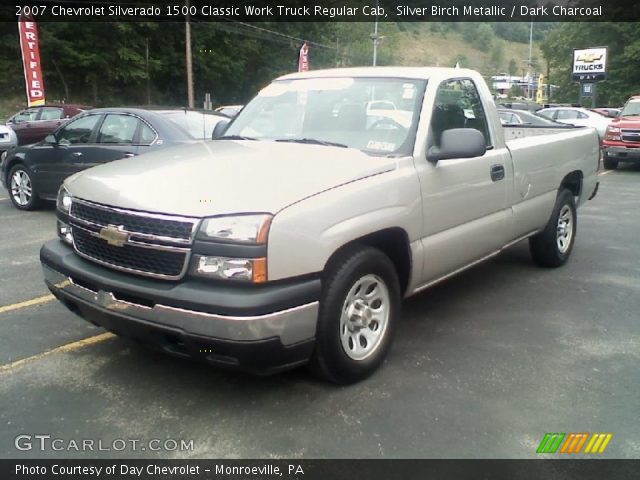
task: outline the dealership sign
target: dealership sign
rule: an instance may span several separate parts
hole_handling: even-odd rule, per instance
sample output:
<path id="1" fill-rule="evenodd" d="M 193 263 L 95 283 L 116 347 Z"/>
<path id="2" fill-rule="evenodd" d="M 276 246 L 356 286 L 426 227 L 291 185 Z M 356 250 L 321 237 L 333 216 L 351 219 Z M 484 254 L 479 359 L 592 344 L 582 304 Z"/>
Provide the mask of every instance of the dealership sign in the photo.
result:
<path id="1" fill-rule="evenodd" d="M 29 107 L 43 105 L 45 102 L 45 91 L 40 60 L 39 41 L 37 26 L 35 22 L 22 17 L 18 24 L 24 71 L 28 104 Z"/>
<path id="2" fill-rule="evenodd" d="M 607 76 L 607 47 L 598 47 L 600 48 L 579 49 L 574 51 L 574 57 L 572 75 L 573 80 L 578 81 L 592 81 L 605 80 Z"/>

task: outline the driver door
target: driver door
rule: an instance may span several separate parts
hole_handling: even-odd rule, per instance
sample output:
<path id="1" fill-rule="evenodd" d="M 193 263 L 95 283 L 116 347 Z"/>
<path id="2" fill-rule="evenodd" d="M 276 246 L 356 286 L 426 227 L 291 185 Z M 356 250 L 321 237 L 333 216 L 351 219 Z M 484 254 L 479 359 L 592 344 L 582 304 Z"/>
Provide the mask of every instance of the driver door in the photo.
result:
<path id="1" fill-rule="evenodd" d="M 415 159 L 422 189 L 424 233 L 423 237 L 424 259 L 422 284 L 427 284 L 474 262 L 500 249 L 504 245 L 510 211 L 507 207 L 508 186 L 513 175 L 506 147 L 498 148 L 494 146 L 481 98 L 472 79 L 461 78 L 444 81 L 439 85 L 430 124 L 429 147 L 438 147 L 442 131 L 459 128 L 475 128 L 483 134 L 487 143 L 487 152 L 479 157 L 441 160 L 436 163 L 420 158 Z"/>
<path id="2" fill-rule="evenodd" d="M 46 195 L 55 195 L 65 178 L 85 168 L 84 163 L 84 157 L 95 145 L 97 129 L 102 120 L 103 114 L 88 114 L 73 120 L 59 129 L 55 134 L 57 144 L 52 145 L 43 143 L 41 148 L 38 148 L 37 156 L 34 160 L 34 167 L 41 173 L 37 176 L 41 179 L 40 190 Z"/>

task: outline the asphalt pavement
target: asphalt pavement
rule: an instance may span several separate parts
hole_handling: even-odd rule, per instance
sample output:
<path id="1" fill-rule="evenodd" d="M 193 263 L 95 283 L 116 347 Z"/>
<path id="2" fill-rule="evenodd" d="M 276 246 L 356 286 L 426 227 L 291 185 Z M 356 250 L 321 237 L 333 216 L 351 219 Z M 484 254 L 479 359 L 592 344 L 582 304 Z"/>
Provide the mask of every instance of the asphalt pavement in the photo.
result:
<path id="1" fill-rule="evenodd" d="M 531 261 L 525 241 L 494 258 L 407 301 L 392 351 L 381 370 L 363 383 L 341 388 L 315 380 L 302 369 L 268 378 L 224 371 L 157 353 L 108 335 L 77 317 L 48 296 L 38 261 L 39 245 L 55 236 L 55 213 L 52 206 L 40 212 L 19 212 L 11 206 L 6 190 L 0 190 L 0 458 L 361 458 L 536 458 L 535 450 L 546 432 L 606 432 L 614 434 L 605 452 L 596 458 L 640 458 L 640 247 L 640 167 L 624 167 L 601 176 L 600 194 L 579 211 L 578 237 L 569 264 L 555 271 L 538 268 Z M 52 449 L 27 448 L 23 436 L 18 450 L 14 440 L 21 435 L 46 435 L 63 440 Z M 86 440 L 100 442 L 103 450 L 77 451 L 72 444 Z M 148 449 L 151 438 L 163 442 L 164 451 Z M 182 439 L 187 448 L 174 448 Z"/>

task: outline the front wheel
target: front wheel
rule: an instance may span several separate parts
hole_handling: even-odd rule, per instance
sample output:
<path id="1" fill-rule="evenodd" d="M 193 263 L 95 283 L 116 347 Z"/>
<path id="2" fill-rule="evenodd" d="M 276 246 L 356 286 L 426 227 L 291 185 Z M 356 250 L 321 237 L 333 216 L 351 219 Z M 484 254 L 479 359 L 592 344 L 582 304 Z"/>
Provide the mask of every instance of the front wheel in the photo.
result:
<path id="1" fill-rule="evenodd" d="M 40 199 L 34 187 L 30 170 L 25 166 L 21 164 L 16 164 L 10 171 L 8 177 L 8 187 L 10 198 L 14 206 L 21 210 L 34 210 L 40 205 Z"/>
<path id="2" fill-rule="evenodd" d="M 400 311 L 401 297 L 398 278 L 393 264 L 387 256 L 378 249 L 364 246 L 350 249 L 337 256 L 331 263 L 325 275 L 316 336 L 316 346 L 311 362 L 312 369 L 320 377 L 338 384 L 354 383 L 367 377 L 379 367 L 389 350 Z"/>
<path id="3" fill-rule="evenodd" d="M 577 228 L 577 219 L 575 203 L 573 194 L 568 189 L 563 189 L 559 191 L 555 205 L 550 219 L 544 230 L 529 239 L 530 250 L 533 260 L 539 265 L 546 267 L 558 267 L 564 264 L 568 259 L 571 253 L 575 239 Z"/>

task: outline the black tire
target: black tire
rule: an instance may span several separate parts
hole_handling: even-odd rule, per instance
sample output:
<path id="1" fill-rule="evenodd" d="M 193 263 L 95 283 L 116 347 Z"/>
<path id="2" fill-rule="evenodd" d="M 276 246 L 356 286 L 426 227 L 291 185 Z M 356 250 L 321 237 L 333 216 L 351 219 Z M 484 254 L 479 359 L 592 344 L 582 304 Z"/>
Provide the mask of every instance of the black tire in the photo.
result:
<path id="1" fill-rule="evenodd" d="M 567 261 L 573 248 L 577 231 L 577 217 L 574 196 L 568 189 L 561 189 L 558 193 L 557 199 L 550 219 L 544 230 L 529 239 L 530 252 L 535 263 L 541 266 L 553 268 L 561 266 Z M 565 224 L 561 225 L 560 218 L 570 218 L 570 236 L 561 241 L 560 237 L 568 232 Z M 560 227 L 564 227 L 564 233 L 560 231 Z"/>
<path id="2" fill-rule="evenodd" d="M 18 163 L 11 168 L 7 177 L 7 188 L 10 200 L 17 209 L 28 211 L 37 209 L 40 206 L 41 200 L 33 185 L 32 173 L 30 171 L 25 165 Z M 13 188 L 13 177 L 19 172 L 25 176 L 31 187 L 31 194 L 27 201 L 23 203 L 16 199 Z"/>
<path id="3" fill-rule="evenodd" d="M 605 156 L 603 159 L 603 165 L 605 169 L 610 170 L 615 170 L 618 166 L 619 162 L 617 159 L 613 159 Z"/>
<path id="4" fill-rule="evenodd" d="M 310 364 L 312 370 L 317 376 L 337 384 L 349 384 L 362 380 L 374 372 L 380 366 L 389 350 L 400 314 L 401 302 L 400 288 L 397 273 L 391 260 L 379 250 L 368 246 L 354 246 L 337 255 L 329 264 L 323 279 L 323 290 L 320 306 L 316 336 L 316 345 Z M 380 291 L 388 293 L 388 315 L 385 322 L 376 326 L 382 329 L 377 341 L 370 344 L 371 351 L 366 358 L 358 359 L 351 358 L 355 353 L 348 354 L 343 344 L 344 337 L 341 331 L 341 318 L 347 304 L 347 298 L 351 291 L 364 279 L 373 279 L 383 282 L 377 284 Z M 351 332 L 361 340 L 361 329 L 370 329 L 375 334 L 376 319 L 371 319 L 371 324 Z M 375 299 L 370 306 L 375 309 Z M 345 328 L 344 335 L 349 335 Z M 349 340 L 344 340 L 350 345 Z"/>

